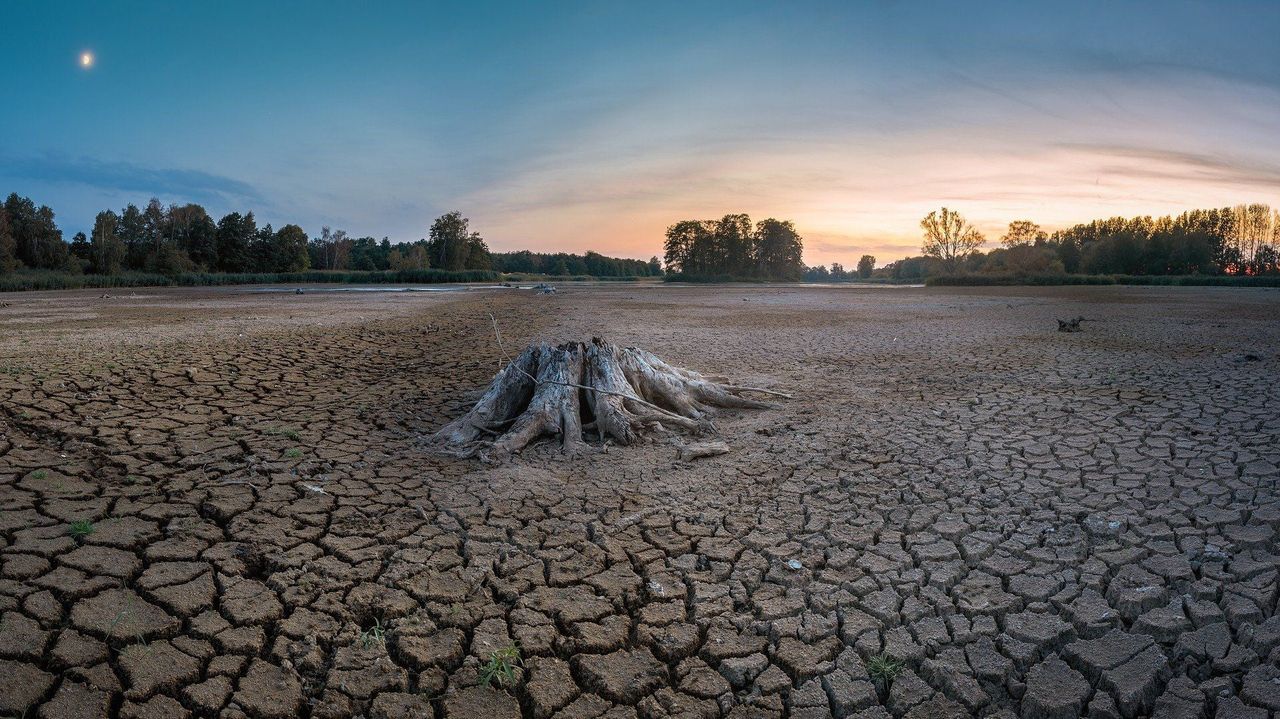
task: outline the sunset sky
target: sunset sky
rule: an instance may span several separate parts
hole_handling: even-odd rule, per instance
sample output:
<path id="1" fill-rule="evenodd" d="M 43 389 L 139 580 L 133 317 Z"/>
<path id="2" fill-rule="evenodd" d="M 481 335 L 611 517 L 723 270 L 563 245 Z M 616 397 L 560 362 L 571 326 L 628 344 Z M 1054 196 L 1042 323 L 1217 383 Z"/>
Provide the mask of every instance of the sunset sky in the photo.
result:
<path id="1" fill-rule="evenodd" d="M 366 3 L 17 3 L 8 5 L 0 58 L 5 88 L 0 124 L 0 192 L 17 192 L 53 207 L 67 236 L 90 227 L 95 212 L 156 196 L 166 203 L 200 202 L 215 216 L 252 208 L 262 223 L 296 222 L 313 235 L 324 225 L 397 241 L 421 238 L 435 215 L 460 208 L 496 250 L 584 251 L 644 258 L 660 253 L 664 228 L 676 220 L 737 213 L 793 219 L 806 241 L 806 263 L 854 262 L 865 252 L 884 262 L 919 252 L 918 219 L 941 204 L 961 210 L 995 241 L 1009 220 L 1029 217 L 1049 229 L 1108 215 L 1159 214 L 1252 201 L 1280 204 L 1280 3 L 1088 2 L 685 2 Z"/>

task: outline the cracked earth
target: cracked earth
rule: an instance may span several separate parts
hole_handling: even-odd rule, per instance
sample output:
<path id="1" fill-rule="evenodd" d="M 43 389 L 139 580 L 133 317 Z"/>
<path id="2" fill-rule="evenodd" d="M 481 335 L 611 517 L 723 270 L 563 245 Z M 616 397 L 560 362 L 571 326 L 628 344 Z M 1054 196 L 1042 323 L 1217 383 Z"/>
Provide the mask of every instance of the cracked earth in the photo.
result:
<path id="1" fill-rule="evenodd" d="M 568 288 L 552 298 L 511 292 L 262 294 L 239 289 L 14 294 L 0 313 L 0 716 L 83 717 L 600 717 L 1273 716 L 1280 711 L 1280 618 L 1277 609 L 1280 448 L 1280 291 L 1167 288 L 925 289 L 693 288 L 621 286 Z M 500 321 L 509 353 L 535 340 L 607 339 L 643 347 L 678 365 L 795 394 L 777 410 L 724 412 L 716 420 L 731 453 L 686 463 L 677 460 L 678 436 L 566 460 L 545 443 L 499 466 L 432 456 L 420 439 L 469 407 L 500 361 L 487 312 Z M 480 680 L 496 651 L 519 647 L 505 684 Z M 1056 333 L 1055 317 L 1086 316 L 1081 334 Z"/>

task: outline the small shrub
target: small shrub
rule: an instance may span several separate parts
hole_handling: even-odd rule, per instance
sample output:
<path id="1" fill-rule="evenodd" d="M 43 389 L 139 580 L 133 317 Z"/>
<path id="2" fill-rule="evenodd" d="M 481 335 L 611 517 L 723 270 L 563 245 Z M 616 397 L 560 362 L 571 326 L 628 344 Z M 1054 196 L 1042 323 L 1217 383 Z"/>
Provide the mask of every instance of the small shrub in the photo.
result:
<path id="1" fill-rule="evenodd" d="M 515 644 L 492 652 L 489 661 L 480 669 L 480 680 L 482 685 L 491 685 L 501 687 L 508 687 L 513 686 L 517 683 L 516 670 L 522 663 L 520 651 Z"/>
<path id="2" fill-rule="evenodd" d="M 297 448 L 289 448 L 285 453 L 285 457 L 291 459 L 296 459 L 302 457 L 302 451 Z"/>
<path id="3" fill-rule="evenodd" d="M 38 480 L 45 480 L 48 476 L 48 472 L 44 469 L 39 469 L 32 472 L 32 478 Z"/>

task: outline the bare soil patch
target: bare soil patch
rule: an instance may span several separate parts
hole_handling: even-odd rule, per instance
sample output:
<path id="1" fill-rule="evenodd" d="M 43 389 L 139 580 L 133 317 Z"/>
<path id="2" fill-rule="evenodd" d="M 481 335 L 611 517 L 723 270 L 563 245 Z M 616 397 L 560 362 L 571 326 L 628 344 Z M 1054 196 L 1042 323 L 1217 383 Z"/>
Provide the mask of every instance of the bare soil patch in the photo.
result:
<path id="1" fill-rule="evenodd" d="M 1269 290 L 1093 287 L 880 289 L 780 287 L 563 286 L 554 297 L 521 292 L 261 294 L 245 288 L 19 294 L 0 310 L 0 716 L 484 716 L 499 717 L 1137 715 L 1275 711 L 1279 706 L 1280 618 L 1276 618 L 1280 515 L 1280 292 Z M 471 408 L 500 365 L 488 313 L 494 313 L 510 348 L 597 336 L 658 351 L 670 364 L 796 395 L 773 410 L 722 410 L 714 420 L 729 453 L 682 461 L 677 433 L 562 457 L 558 442 L 540 442 L 498 465 L 439 456 L 423 440 Z M 1081 333 L 1058 333 L 1056 318 L 1085 316 Z M 495 652 L 515 645 L 519 664 L 494 666 Z"/>

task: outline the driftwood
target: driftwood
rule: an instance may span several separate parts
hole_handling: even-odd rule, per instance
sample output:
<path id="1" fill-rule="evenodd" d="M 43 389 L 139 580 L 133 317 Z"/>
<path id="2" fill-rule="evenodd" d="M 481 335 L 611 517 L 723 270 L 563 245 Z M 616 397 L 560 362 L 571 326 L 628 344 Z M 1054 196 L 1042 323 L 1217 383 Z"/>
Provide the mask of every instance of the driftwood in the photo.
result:
<path id="1" fill-rule="evenodd" d="M 716 456 L 728 453 L 730 449 L 728 445 L 721 441 L 713 441 L 690 444 L 679 448 L 678 453 L 678 458 L 683 461 L 689 461 L 701 458 Z"/>
<path id="2" fill-rule="evenodd" d="M 1082 328 L 1081 329 L 1080 323 L 1086 320 L 1081 316 L 1077 316 L 1077 317 L 1067 320 L 1058 319 L 1058 332 L 1080 332 Z"/>
<path id="3" fill-rule="evenodd" d="M 710 377 L 670 365 L 649 352 L 633 347 L 622 348 L 595 337 L 590 343 L 533 344 L 502 368 L 472 409 L 431 436 L 431 443 L 450 454 L 469 457 L 479 454 L 498 459 L 518 452 L 543 437 L 558 436 L 564 451 L 575 454 L 586 446 L 588 436 L 622 445 L 633 444 L 647 429 L 674 429 L 693 434 L 713 433 L 712 408 L 771 408 L 777 406 L 742 396 L 748 392 L 790 397 L 770 390 L 728 384 L 724 378 Z"/>

